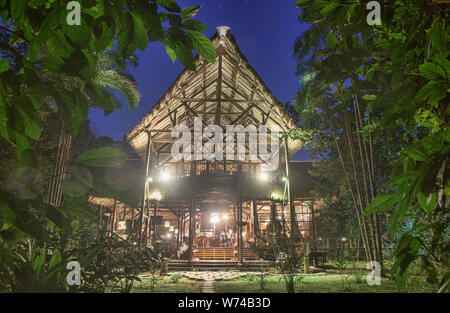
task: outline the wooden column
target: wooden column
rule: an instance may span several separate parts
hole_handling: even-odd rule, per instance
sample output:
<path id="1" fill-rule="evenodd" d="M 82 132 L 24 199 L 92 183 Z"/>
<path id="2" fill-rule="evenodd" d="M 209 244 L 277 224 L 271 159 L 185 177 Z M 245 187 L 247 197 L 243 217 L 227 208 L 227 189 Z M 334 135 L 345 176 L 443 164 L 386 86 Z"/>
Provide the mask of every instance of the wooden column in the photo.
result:
<path id="1" fill-rule="evenodd" d="M 276 226 L 276 205 L 274 201 L 272 200 L 271 199 L 270 208 L 270 227 L 271 225 L 270 231 L 274 233 L 278 232 L 277 231 Z"/>
<path id="2" fill-rule="evenodd" d="M 154 244 L 156 238 L 157 228 L 157 201 L 155 201 L 154 204 L 153 221 L 153 226 L 152 243 Z"/>
<path id="3" fill-rule="evenodd" d="M 284 139 L 284 143 L 286 174 L 286 182 L 287 192 L 288 202 L 290 214 L 291 237 L 297 239 L 298 235 L 297 231 L 298 225 L 297 226 L 295 207 L 292 202 L 291 186 L 290 182 L 289 171 L 288 147 L 288 140 L 286 136 Z"/>
<path id="4" fill-rule="evenodd" d="M 180 246 L 181 227 L 182 210 L 180 207 L 178 210 L 179 214 L 177 220 L 177 231 L 178 229 L 177 237 L 177 241 L 176 245 L 178 249 Z"/>
<path id="5" fill-rule="evenodd" d="M 146 173 L 144 185 L 144 190 L 141 208 L 139 219 L 138 231 L 139 231 L 138 235 L 139 240 L 138 249 L 140 250 L 142 246 L 142 228 L 144 220 L 144 213 L 147 202 L 147 192 L 149 188 L 149 182 L 148 180 L 150 172 L 150 162 L 152 151 L 151 146 L 152 148 L 151 132 L 149 131 L 148 130 L 147 135 L 148 137 L 146 149 Z"/>
<path id="6" fill-rule="evenodd" d="M 237 208 L 238 228 L 238 243 L 238 261 L 241 262 L 242 262 L 242 250 L 243 246 L 242 235 L 242 200 L 241 195 L 239 192 L 237 203 Z"/>
<path id="7" fill-rule="evenodd" d="M 116 212 L 117 200 L 114 200 L 113 210 L 111 220 L 111 233 L 115 233 L 114 232 L 116 228 Z"/>
<path id="8" fill-rule="evenodd" d="M 195 232 L 195 215 L 196 211 L 195 207 L 194 198 L 195 197 L 191 196 L 190 214 L 189 227 L 189 245 L 188 249 L 189 259 L 189 263 L 191 263 L 193 258 L 193 248 Z"/>
<path id="9" fill-rule="evenodd" d="M 252 200 L 251 202 L 251 206 L 253 217 L 253 228 L 255 236 L 258 237 L 259 235 L 260 228 L 259 225 L 259 221 L 258 217 L 257 206 L 255 200 Z"/>
<path id="10" fill-rule="evenodd" d="M 103 229 L 103 207 L 104 206 L 100 205 L 99 214 L 99 225 L 100 233 Z"/>
<path id="11" fill-rule="evenodd" d="M 315 219 L 314 203 L 314 199 L 311 199 L 310 205 L 311 217 L 311 225 L 310 225 L 312 229 L 310 229 L 310 236 L 312 244 L 312 249 L 317 250 L 317 246 L 316 241 L 317 233 Z"/>

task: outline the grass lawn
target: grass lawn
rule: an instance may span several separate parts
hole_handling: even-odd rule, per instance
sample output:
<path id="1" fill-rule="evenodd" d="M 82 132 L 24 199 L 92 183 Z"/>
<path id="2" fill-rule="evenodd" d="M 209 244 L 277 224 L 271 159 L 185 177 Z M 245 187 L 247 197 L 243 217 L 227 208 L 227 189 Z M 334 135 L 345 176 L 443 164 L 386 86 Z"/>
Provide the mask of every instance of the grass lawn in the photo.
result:
<path id="1" fill-rule="evenodd" d="M 196 281 L 185 278 L 181 278 L 179 281 L 175 282 L 169 278 L 165 277 L 158 279 L 153 289 L 152 286 L 152 282 L 150 278 L 141 278 L 142 282 L 136 282 L 133 287 L 132 292 L 135 293 L 199 293 L 201 289 L 202 281 Z"/>
<path id="2" fill-rule="evenodd" d="M 361 282 L 357 283 L 353 277 L 346 275 L 320 273 L 318 274 L 304 275 L 302 281 L 296 283 L 296 292 L 315 293 L 336 293 L 340 292 L 359 293 L 384 293 L 407 292 L 432 292 L 434 289 L 421 280 L 409 285 L 405 290 L 398 290 L 394 281 L 384 278 L 381 281 L 381 285 L 369 286 L 366 282 L 365 276 Z M 283 281 L 280 275 L 271 275 L 265 277 L 265 288 L 261 289 L 259 283 L 259 278 L 253 276 L 240 278 L 228 281 L 217 281 L 215 285 L 217 293 L 285 293 L 286 289 Z"/>

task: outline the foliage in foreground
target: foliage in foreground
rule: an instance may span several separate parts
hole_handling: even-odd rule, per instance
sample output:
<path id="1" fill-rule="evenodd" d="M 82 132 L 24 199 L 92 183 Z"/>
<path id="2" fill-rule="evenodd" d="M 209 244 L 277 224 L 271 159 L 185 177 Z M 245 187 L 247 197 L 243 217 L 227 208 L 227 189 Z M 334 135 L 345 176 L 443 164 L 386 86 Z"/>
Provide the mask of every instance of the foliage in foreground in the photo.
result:
<path id="1" fill-rule="evenodd" d="M 396 243 L 392 272 L 399 286 L 404 286 L 412 263 L 420 258 L 429 281 L 441 285 L 441 290 L 447 286 L 450 279 L 448 259 L 449 243 L 449 206 L 450 186 L 449 167 L 450 137 L 448 95 L 450 90 L 449 33 L 449 12 L 447 3 L 438 1 L 387 1 L 382 3 L 381 25 L 369 26 L 366 21 L 367 12 L 365 4 L 358 1 L 314 0 L 300 0 L 295 4 L 301 8 L 300 21 L 312 23 L 311 28 L 299 38 L 296 48 L 302 85 L 297 103 L 303 126 L 322 134 L 321 138 L 311 138 L 310 145 L 325 155 L 339 153 L 336 141 L 342 135 L 342 144 L 346 147 L 349 136 L 362 137 L 368 148 L 381 158 L 378 163 L 368 160 L 363 148 L 357 166 L 363 167 L 363 172 L 356 174 L 356 181 L 361 174 L 365 176 L 372 171 L 373 163 L 388 168 L 377 173 L 373 185 L 374 196 L 370 206 L 364 208 L 364 217 L 381 213 L 389 218 L 388 234 Z M 355 115 L 357 127 L 350 131 L 344 123 L 346 115 Z M 337 138 L 322 138 L 336 129 Z M 325 109 L 316 101 L 317 97 L 329 104 Z M 350 156 L 354 153 L 350 146 L 343 152 Z M 327 124 L 313 123 L 325 119 Z M 338 131 L 346 126 L 347 132 Z M 355 205 L 362 202 L 354 199 Z M 364 163 L 367 169 L 364 174 Z"/>
<path id="2" fill-rule="evenodd" d="M 136 49 L 145 50 L 149 42 L 158 41 L 165 45 L 169 56 L 172 60 L 179 59 L 187 68 L 195 70 L 193 48 L 208 62 L 215 62 L 215 50 L 211 43 L 201 32 L 206 29 L 203 23 L 192 19 L 200 6 L 182 8 L 173 0 L 145 0 L 82 1 L 81 25 L 68 25 L 66 3 L 61 1 L 34 0 L 30 1 L 0 1 L 0 16 L 4 24 L 0 26 L 9 36 L 2 36 L 0 51 L 0 135 L 14 150 L 17 156 L 16 190 L 0 190 L 0 291 L 68 291 L 65 281 L 67 262 L 74 260 L 79 261 L 83 269 L 96 259 L 96 254 L 114 247 L 114 251 L 126 251 L 130 247 L 110 245 L 101 249 L 92 247 L 77 254 L 67 245 L 78 230 L 79 224 L 92 224 L 95 219 L 95 212 L 87 203 L 88 193 L 94 190 L 101 193 L 111 192 L 111 188 L 105 182 L 105 176 L 101 169 L 121 165 L 128 159 L 127 154 L 118 149 L 107 147 L 86 151 L 77 157 L 75 169 L 67 176 L 62 186 L 65 201 L 60 207 L 46 204 L 46 199 L 32 189 L 42 178 L 32 142 L 41 141 L 43 109 L 51 108 L 64 123 L 64 127 L 72 138 L 76 136 L 91 107 L 99 107 L 107 113 L 120 108 L 120 104 L 108 88 L 112 83 L 106 84 L 98 77 L 113 70 L 107 66 L 99 68 L 99 64 L 108 64 L 108 58 L 118 58 L 121 64 L 133 56 Z M 132 94 L 125 94 L 132 106 L 136 104 Z M 124 290 L 129 290 L 130 283 L 125 280 Z M 133 282 L 135 274 L 127 278 Z M 120 85 L 113 87 L 121 92 Z M 168 29 L 162 26 L 167 21 Z M 127 265 L 117 265 L 122 268 Z"/>

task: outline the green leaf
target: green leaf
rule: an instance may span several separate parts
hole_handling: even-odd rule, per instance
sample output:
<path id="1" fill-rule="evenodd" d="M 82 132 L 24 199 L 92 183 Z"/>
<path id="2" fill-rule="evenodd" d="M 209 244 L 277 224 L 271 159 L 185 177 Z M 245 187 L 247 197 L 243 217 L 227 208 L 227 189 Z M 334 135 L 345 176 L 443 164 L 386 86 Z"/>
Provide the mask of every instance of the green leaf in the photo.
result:
<path id="1" fill-rule="evenodd" d="M 8 70 L 9 68 L 9 62 L 7 60 L 3 59 L 1 60 L 0 61 L 0 74 Z"/>
<path id="2" fill-rule="evenodd" d="M 419 66 L 419 69 L 425 79 L 430 80 L 436 79 L 440 76 L 444 78 L 445 78 L 445 73 L 443 69 L 439 66 L 433 63 L 424 63 Z"/>
<path id="3" fill-rule="evenodd" d="M 138 48 L 144 52 L 149 42 L 148 38 L 147 31 L 140 17 L 135 14 L 131 11 L 132 18 L 133 16 L 134 28 L 134 42 L 137 48 Z"/>
<path id="4" fill-rule="evenodd" d="M 438 20 L 436 20 L 433 24 L 431 34 L 432 38 L 432 42 L 433 48 L 440 49 L 446 51 L 447 47 L 447 33 L 446 33 L 444 21 Z"/>
<path id="5" fill-rule="evenodd" d="M 409 156 L 416 161 L 421 161 L 425 162 L 429 161 L 430 158 L 429 157 L 425 152 L 420 150 L 416 147 L 412 146 L 408 146 L 403 149 L 403 152 L 407 154 Z"/>
<path id="6" fill-rule="evenodd" d="M 431 214 L 434 210 L 436 206 L 437 202 L 437 198 L 435 193 L 431 193 L 428 195 L 426 195 L 421 192 L 419 192 L 418 194 L 417 192 L 417 197 L 422 208 L 427 214 Z"/>
<path id="7" fill-rule="evenodd" d="M 61 189 L 64 195 L 72 197 L 81 197 L 87 194 L 92 187 L 94 180 L 90 171 L 84 167 L 74 166 L 69 169 L 66 176 L 63 180 L 61 184 Z"/>
<path id="8" fill-rule="evenodd" d="M 10 6 L 11 4 L 11 15 L 14 20 L 20 21 L 23 17 L 25 9 L 25 6 L 27 1 L 23 0 L 12 0 Z"/>
<path id="9" fill-rule="evenodd" d="M 179 45 L 175 50 L 177 59 L 185 66 L 189 69 L 193 71 L 195 71 L 196 70 L 196 66 L 194 62 L 194 56 L 191 49 L 190 49 L 183 45 Z"/>
<path id="10" fill-rule="evenodd" d="M 434 58 L 437 63 L 444 68 L 448 76 L 450 76 L 450 62 L 445 56 L 441 55 L 438 55 Z"/>
<path id="11" fill-rule="evenodd" d="M 200 4 L 199 6 L 189 7 L 187 7 L 183 8 L 180 15 L 182 19 L 189 19 L 195 16 L 198 12 L 201 7 Z"/>
<path id="12" fill-rule="evenodd" d="M 191 19 L 184 21 L 181 26 L 186 29 L 194 30 L 199 31 L 199 32 L 204 31 L 207 29 L 205 25 L 201 22 L 196 20 L 189 20 Z"/>
<path id="13" fill-rule="evenodd" d="M 176 58 L 176 53 L 173 49 L 168 46 L 166 46 L 166 51 L 172 61 L 175 62 Z"/>
<path id="14" fill-rule="evenodd" d="M 38 275 L 42 272 L 44 268 L 45 258 L 45 248 L 41 248 L 39 251 L 39 255 L 33 259 L 32 263 L 32 267 L 35 273 L 36 272 Z"/>
<path id="15" fill-rule="evenodd" d="M 161 6 L 168 10 L 170 12 L 177 12 L 177 13 L 181 12 L 181 9 L 175 0 L 157 0 L 157 3 Z"/>
<path id="16" fill-rule="evenodd" d="M 366 209 L 366 213 L 369 214 L 374 213 L 378 211 L 385 211 L 393 207 L 395 203 L 397 203 L 400 199 L 402 195 L 401 193 L 396 193 L 398 194 L 394 194 L 380 195 L 376 197 L 375 197 Z"/>
<path id="17" fill-rule="evenodd" d="M 62 260 L 61 255 L 58 249 L 56 249 L 52 251 L 52 256 L 49 263 L 49 270 L 51 270 L 59 265 L 60 265 Z"/>
<path id="18" fill-rule="evenodd" d="M 331 33 L 328 33 L 326 37 L 326 44 L 329 49 L 334 50 L 336 48 L 338 41 L 335 35 Z"/>
<path id="19" fill-rule="evenodd" d="M 298 0 L 295 4 L 294 6 L 296 7 L 300 7 L 304 5 L 310 3 L 308 2 L 312 2 L 312 0 Z"/>
<path id="20" fill-rule="evenodd" d="M 326 16 L 331 14 L 335 9 L 341 6 L 341 4 L 337 3 L 330 3 L 321 10 L 320 13 L 322 16 Z"/>
<path id="21" fill-rule="evenodd" d="M 209 39 L 205 36 L 199 32 L 190 30 L 188 33 L 189 38 L 191 38 L 194 49 L 205 59 L 210 63 L 214 63 L 216 59 L 216 52 L 214 47 Z"/>
<path id="22" fill-rule="evenodd" d="M 49 37 L 49 38 L 46 42 L 49 50 L 52 55 L 59 56 L 66 58 L 72 53 L 73 49 L 72 45 L 69 43 L 64 35 L 61 31 L 57 31 L 55 32 L 50 32 Z"/>
<path id="23" fill-rule="evenodd" d="M 117 166 L 123 164 L 127 160 L 128 156 L 127 154 L 118 149 L 110 147 L 102 147 L 88 150 L 84 152 L 78 156 L 75 162 L 86 166 L 103 167 L 112 167 Z"/>
<path id="24" fill-rule="evenodd" d="M 375 95 L 365 94 L 362 98 L 365 100 L 371 101 L 376 100 L 377 96 Z"/>

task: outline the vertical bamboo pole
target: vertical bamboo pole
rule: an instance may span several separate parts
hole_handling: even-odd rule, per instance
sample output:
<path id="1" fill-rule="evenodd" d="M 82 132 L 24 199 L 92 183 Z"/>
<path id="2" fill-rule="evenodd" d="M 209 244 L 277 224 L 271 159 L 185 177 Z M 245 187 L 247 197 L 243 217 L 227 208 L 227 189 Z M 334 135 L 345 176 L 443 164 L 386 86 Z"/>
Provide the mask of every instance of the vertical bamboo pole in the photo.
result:
<path id="1" fill-rule="evenodd" d="M 194 227 L 195 221 L 195 206 L 194 197 L 192 194 L 191 197 L 190 213 L 189 220 L 189 248 L 188 252 L 189 256 L 189 263 L 192 263 L 193 255 L 193 248 L 195 232 L 195 225 Z"/>
<path id="2" fill-rule="evenodd" d="M 243 257 L 242 252 L 243 245 L 242 234 L 242 197 L 240 193 L 239 193 L 237 199 L 238 201 L 237 205 L 238 225 L 238 262 L 242 262 Z"/>
<path id="3" fill-rule="evenodd" d="M 291 182 L 289 174 L 289 169 L 288 146 L 288 140 L 287 135 L 284 139 L 285 162 L 286 178 L 287 195 L 288 199 L 288 203 L 290 214 L 290 224 L 291 232 L 290 236 L 295 240 L 299 239 L 299 235 L 297 230 L 298 226 L 296 218 L 296 214 L 295 207 L 292 202 L 291 186 Z M 281 211 L 284 212 L 284 206 Z"/>
<path id="4" fill-rule="evenodd" d="M 150 170 L 150 160 L 152 151 L 151 146 L 152 148 L 151 131 L 148 131 L 147 134 L 146 159 L 146 170 L 145 175 L 144 190 L 141 209 L 139 218 L 138 231 L 139 231 L 138 236 L 139 240 L 138 249 L 141 250 L 142 246 L 142 241 L 143 237 L 142 230 L 144 219 L 144 211 L 148 200 L 147 197 L 147 192 L 149 189 L 149 179 L 148 181 Z"/>

